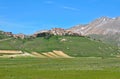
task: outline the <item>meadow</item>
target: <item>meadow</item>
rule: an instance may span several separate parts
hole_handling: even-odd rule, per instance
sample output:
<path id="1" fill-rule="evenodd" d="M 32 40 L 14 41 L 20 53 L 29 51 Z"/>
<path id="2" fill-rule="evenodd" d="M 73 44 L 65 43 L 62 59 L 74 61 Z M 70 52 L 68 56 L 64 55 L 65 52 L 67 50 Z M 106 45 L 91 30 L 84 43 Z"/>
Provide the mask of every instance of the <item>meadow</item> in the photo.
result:
<path id="1" fill-rule="evenodd" d="M 58 50 L 62 51 L 71 56 L 76 57 L 92 57 L 90 56 L 95 57 L 115 57 L 115 56 L 120 54 L 119 50 L 117 46 L 113 46 L 108 44 L 106 44 L 100 41 L 96 40 L 91 40 L 91 39 L 86 37 L 70 36 L 52 36 L 51 38 L 47 39 L 46 39 L 43 37 L 36 38 L 32 39 L 15 39 L 13 38 L 9 40 L 1 41 L 0 42 L 0 50 L 20 50 L 30 53 L 34 51 L 40 53 L 46 52 L 50 52 L 54 50 Z M 61 41 L 64 40 L 66 41 Z"/>
<path id="2" fill-rule="evenodd" d="M 99 57 L 94 58 L 92 57 L 79 57 L 77 58 L 73 58 L 67 59 L 61 58 L 63 59 L 51 59 L 47 58 L 43 59 L 39 58 L 17 58 L 9 59 L 11 58 L 6 59 L 2 58 L 0 60 L 0 79 L 120 79 L 120 58 L 107 58 L 103 59 Z"/>

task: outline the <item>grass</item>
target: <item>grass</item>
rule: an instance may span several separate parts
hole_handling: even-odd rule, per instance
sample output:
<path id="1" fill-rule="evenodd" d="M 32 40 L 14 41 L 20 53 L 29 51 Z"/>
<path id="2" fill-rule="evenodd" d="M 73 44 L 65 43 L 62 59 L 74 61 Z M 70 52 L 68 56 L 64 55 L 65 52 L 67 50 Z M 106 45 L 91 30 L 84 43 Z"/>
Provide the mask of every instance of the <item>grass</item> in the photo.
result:
<path id="1" fill-rule="evenodd" d="M 21 50 L 29 52 L 35 51 L 40 53 L 45 52 L 49 52 L 53 50 L 59 50 L 63 51 L 69 55 L 71 56 L 78 57 L 92 57 L 90 56 L 95 57 L 110 57 L 115 56 L 120 53 L 120 52 L 119 52 L 117 47 L 102 43 L 103 42 L 91 40 L 89 38 L 83 37 L 67 36 L 53 36 L 49 39 L 45 39 L 41 37 L 42 38 L 37 38 L 29 40 L 13 39 L 5 41 L 0 42 L 0 49 L 15 50 Z M 66 41 L 62 42 L 61 41 L 62 39 L 66 39 Z"/>
<path id="2" fill-rule="evenodd" d="M 81 58 L 65 59 L 48 59 L 30 58 L 25 58 L 7 59 L 0 59 L 0 79 L 120 79 L 120 60 L 119 58 L 110 58 L 104 59 L 98 58 L 80 57 Z"/>
<path id="3" fill-rule="evenodd" d="M 0 79 L 120 79 L 120 58 L 114 58 L 114 56 L 119 54 L 118 48 L 107 44 L 105 44 L 99 41 L 90 40 L 89 38 L 83 37 L 63 36 L 54 36 L 49 39 L 40 38 L 30 39 L 31 40 L 25 39 L 26 40 L 16 39 L 12 38 L 12 39 L 0 42 L 0 50 L 20 50 L 30 52 L 35 51 L 40 53 L 55 50 L 59 50 L 63 51 L 71 56 L 73 56 L 76 58 L 64 59 L 66 58 L 60 59 L 54 59 L 56 58 L 51 59 L 47 58 L 43 59 L 37 58 L 1 58 L 0 61 Z M 61 42 L 61 39 L 66 39 L 66 41 Z"/>

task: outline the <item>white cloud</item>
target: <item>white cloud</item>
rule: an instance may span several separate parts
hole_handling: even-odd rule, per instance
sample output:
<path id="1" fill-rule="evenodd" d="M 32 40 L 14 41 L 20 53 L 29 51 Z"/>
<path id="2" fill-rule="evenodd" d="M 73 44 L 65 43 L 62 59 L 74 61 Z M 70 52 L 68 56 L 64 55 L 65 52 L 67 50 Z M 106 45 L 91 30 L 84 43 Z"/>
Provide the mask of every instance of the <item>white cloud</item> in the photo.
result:
<path id="1" fill-rule="evenodd" d="M 65 9 L 75 11 L 80 11 L 80 9 L 68 6 L 67 6 L 60 4 L 57 3 L 52 1 L 44 1 L 45 4 L 54 4 L 55 7 L 56 5 L 56 7 Z"/>
<path id="2" fill-rule="evenodd" d="M 62 8 L 66 9 L 75 11 L 79 11 L 81 9 L 71 7 L 65 6 Z"/>

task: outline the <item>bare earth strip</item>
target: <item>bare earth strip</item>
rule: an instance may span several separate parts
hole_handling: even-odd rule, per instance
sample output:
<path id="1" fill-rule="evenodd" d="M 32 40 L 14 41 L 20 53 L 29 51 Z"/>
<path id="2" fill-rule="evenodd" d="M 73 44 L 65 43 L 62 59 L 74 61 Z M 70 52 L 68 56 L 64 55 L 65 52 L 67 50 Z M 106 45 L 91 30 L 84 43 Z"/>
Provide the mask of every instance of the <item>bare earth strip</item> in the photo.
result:
<path id="1" fill-rule="evenodd" d="M 22 54 L 23 52 L 22 51 L 12 50 L 0 50 L 0 54 L 3 54 L 1 53 L 6 54 Z"/>
<path id="2" fill-rule="evenodd" d="M 55 52 L 48 52 L 49 55 L 51 55 L 56 58 L 60 58 L 61 57 L 55 54 L 53 53 Z"/>
<path id="3" fill-rule="evenodd" d="M 41 53 L 44 55 L 48 57 L 49 58 L 55 58 L 55 57 L 47 53 Z"/>
<path id="4" fill-rule="evenodd" d="M 0 54 L 1 56 L 0 57 L 33 57 L 46 58 L 74 58 L 70 56 L 61 51 L 57 51 L 55 50 L 52 52 L 40 53 L 42 54 L 35 52 L 29 53 L 16 50 L 0 50 Z"/>
<path id="5" fill-rule="evenodd" d="M 45 58 L 47 57 L 41 54 L 36 52 L 32 52 L 32 56 L 33 55 L 37 56 L 35 57 Z"/>
<path id="6" fill-rule="evenodd" d="M 74 58 L 66 54 L 61 51 L 59 51 L 53 50 L 53 51 L 55 54 L 60 56 L 64 58 Z"/>
<path id="7" fill-rule="evenodd" d="M 17 54 L 11 55 L 6 55 L 0 56 L 0 58 L 9 58 L 22 57 L 34 57 L 36 56 L 29 54 L 31 53 L 25 53 L 21 54 Z"/>

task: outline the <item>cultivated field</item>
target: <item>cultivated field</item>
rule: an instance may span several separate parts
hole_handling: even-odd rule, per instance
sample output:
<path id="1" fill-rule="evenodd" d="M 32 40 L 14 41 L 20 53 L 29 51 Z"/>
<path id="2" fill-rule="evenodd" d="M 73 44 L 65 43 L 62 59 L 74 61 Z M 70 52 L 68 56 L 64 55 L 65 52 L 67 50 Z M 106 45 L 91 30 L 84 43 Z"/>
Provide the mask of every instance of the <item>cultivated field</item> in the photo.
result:
<path id="1" fill-rule="evenodd" d="M 80 58 L 65 59 L 67 58 L 53 59 L 47 58 L 43 59 L 39 58 L 17 58 L 9 59 L 11 58 L 6 59 L 2 58 L 0 60 L 0 79 L 120 79 L 120 58 L 109 58 L 103 59 L 99 57 L 98 58 L 82 57 L 78 57 Z"/>

